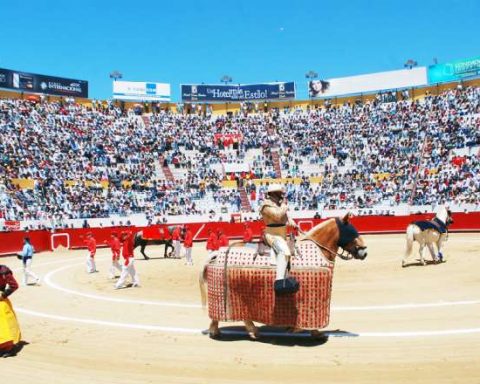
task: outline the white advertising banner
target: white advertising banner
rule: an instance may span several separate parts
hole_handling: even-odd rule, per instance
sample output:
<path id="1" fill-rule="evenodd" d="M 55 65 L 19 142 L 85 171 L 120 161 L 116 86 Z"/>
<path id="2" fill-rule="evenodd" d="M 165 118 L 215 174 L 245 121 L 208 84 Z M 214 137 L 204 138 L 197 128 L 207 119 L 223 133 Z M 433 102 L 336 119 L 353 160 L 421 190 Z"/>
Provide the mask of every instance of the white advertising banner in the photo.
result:
<path id="1" fill-rule="evenodd" d="M 379 91 L 406 88 L 427 85 L 427 67 L 415 68 L 353 76 L 323 80 L 316 80 L 310 81 L 308 85 L 310 97 L 329 97 L 353 94 L 368 93 Z"/>
<path id="2" fill-rule="evenodd" d="M 113 81 L 113 98 L 115 99 L 131 101 L 164 101 L 166 102 L 170 101 L 171 94 L 171 90 L 170 84 L 164 83 L 136 82 L 122 81 Z"/>

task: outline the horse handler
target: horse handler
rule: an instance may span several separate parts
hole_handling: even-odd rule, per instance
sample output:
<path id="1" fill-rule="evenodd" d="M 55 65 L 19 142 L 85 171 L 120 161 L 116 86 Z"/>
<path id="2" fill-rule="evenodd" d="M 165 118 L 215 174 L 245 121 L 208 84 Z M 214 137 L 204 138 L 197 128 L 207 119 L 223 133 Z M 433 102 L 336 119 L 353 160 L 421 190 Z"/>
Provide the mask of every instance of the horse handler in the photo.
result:
<path id="1" fill-rule="evenodd" d="M 112 254 L 112 264 L 109 271 L 109 278 L 114 280 L 115 276 L 115 270 L 118 270 L 121 274 L 122 268 L 119 262 L 120 257 L 121 245 L 120 240 L 117 233 L 112 231 L 111 236 L 111 240 L 105 242 L 110 246 Z"/>
<path id="2" fill-rule="evenodd" d="M 174 247 L 174 253 L 176 259 L 180 258 L 181 252 L 181 229 L 179 225 L 176 225 L 172 233 L 172 239 Z"/>
<path id="3" fill-rule="evenodd" d="M 15 356 L 17 345 L 20 342 L 21 336 L 20 328 L 14 311 L 11 303 L 8 298 L 12 293 L 18 289 L 18 284 L 13 275 L 12 271 L 6 265 L 0 265 L 0 356 L 6 357 Z"/>
<path id="4" fill-rule="evenodd" d="M 193 241 L 193 235 L 191 229 L 187 226 L 185 226 L 186 228 L 184 240 L 184 244 L 186 261 L 185 264 L 191 266 L 193 265 L 192 253 Z"/>
<path id="5" fill-rule="evenodd" d="M 87 273 L 92 273 L 97 272 L 94 258 L 96 253 L 96 241 L 91 232 L 87 232 L 87 237 L 84 241 L 84 242 L 87 247 L 89 253 L 87 257 L 86 263 L 86 267 Z"/>
<path id="6" fill-rule="evenodd" d="M 140 282 L 138 274 L 136 271 L 134 263 L 134 234 L 127 232 L 123 232 L 121 236 L 122 246 L 122 255 L 124 259 L 124 263 L 120 277 L 115 286 L 115 290 L 116 289 L 124 288 L 127 277 L 130 275 L 133 283 L 133 287 L 140 287 Z"/>

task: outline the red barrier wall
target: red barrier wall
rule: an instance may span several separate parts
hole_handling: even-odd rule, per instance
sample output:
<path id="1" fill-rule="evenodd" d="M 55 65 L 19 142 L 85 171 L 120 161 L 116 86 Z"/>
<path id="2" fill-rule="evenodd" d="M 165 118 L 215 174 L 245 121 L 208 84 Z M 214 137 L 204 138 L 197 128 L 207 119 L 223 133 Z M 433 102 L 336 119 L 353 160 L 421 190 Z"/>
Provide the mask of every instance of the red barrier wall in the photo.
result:
<path id="1" fill-rule="evenodd" d="M 67 236 L 56 236 L 67 233 L 69 241 L 69 248 L 83 248 L 86 232 L 92 232 L 98 247 L 106 246 L 105 242 L 110 236 L 111 232 L 134 231 L 145 229 L 144 227 L 109 227 L 107 228 L 67 229 L 58 230 L 53 233 L 48 231 L 28 231 L 0 232 L 0 255 L 11 254 L 21 251 L 24 237 L 29 236 L 36 252 L 52 250 L 52 235 L 54 235 L 55 247 L 59 245 L 67 246 Z M 434 217 L 433 213 L 404 216 L 357 216 L 352 219 L 353 225 L 363 234 L 388 233 L 402 233 L 410 222 L 418 220 L 428 220 Z M 231 239 L 237 239 L 242 238 L 244 223 L 212 222 L 206 223 L 187 223 L 193 233 L 195 241 L 207 240 L 209 229 L 216 230 L 220 229 Z M 453 213 L 454 223 L 450 228 L 451 232 L 473 232 L 480 231 L 480 211 L 471 213 Z M 305 231 L 324 220 L 318 219 L 301 219 L 296 221 Z M 259 237 L 264 226 L 262 221 L 255 221 L 250 223 L 255 237 Z M 154 233 L 159 227 L 167 227 L 168 225 L 149 226 L 148 233 Z"/>

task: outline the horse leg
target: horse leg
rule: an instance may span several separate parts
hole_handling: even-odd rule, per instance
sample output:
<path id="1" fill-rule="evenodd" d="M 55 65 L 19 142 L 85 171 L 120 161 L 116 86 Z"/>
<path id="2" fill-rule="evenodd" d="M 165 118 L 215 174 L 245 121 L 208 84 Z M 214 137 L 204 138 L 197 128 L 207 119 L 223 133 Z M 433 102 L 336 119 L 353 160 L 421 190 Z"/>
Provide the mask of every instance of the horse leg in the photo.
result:
<path id="1" fill-rule="evenodd" d="M 259 334 L 258 329 L 251 320 L 244 320 L 245 326 L 246 329 L 248 334 L 251 339 L 255 340 L 259 338 Z"/>
<path id="2" fill-rule="evenodd" d="M 168 257 L 167 253 L 168 245 L 167 247 L 167 242 L 165 242 L 164 254 L 164 258 L 167 258 Z"/>
<path id="3" fill-rule="evenodd" d="M 437 261 L 438 263 L 438 260 L 435 254 L 435 251 L 433 243 L 428 243 L 427 246 L 430 252 L 432 259 L 432 261 L 436 263 Z"/>
<path id="4" fill-rule="evenodd" d="M 219 326 L 219 321 L 217 320 L 212 320 L 209 327 L 209 337 L 212 338 L 217 338 L 221 335 L 220 332 L 218 324 Z"/>
<path id="5" fill-rule="evenodd" d="M 442 236 L 441 234 L 437 243 L 438 255 L 439 262 L 443 262 L 444 260 L 443 255 L 441 251 L 443 245 L 444 239 L 445 241 L 445 237 L 442 233 Z"/>
<path id="6" fill-rule="evenodd" d="M 426 262 L 424 258 L 425 244 L 423 241 L 420 244 L 419 252 L 420 256 L 420 260 L 421 264 L 425 266 L 426 264 Z"/>
<path id="7" fill-rule="evenodd" d="M 149 260 L 149 258 L 145 253 L 144 251 L 146 247 L 146 243 L 145 242 L 141 244 L 141 248 L 140 250 L 142 254 L 143 255 L 145 260 Z"/>
<path id="8" fill-rule="evenodd" d="M 405 252 L 404 257 L 402 261 L 402 267 L 405 267 L 407 263 L 407 259 L 411 257 L 413 249 L 414 238 L 413 227 L 409 226 L 407 229 L 406 238 L 407 243 Z"/>

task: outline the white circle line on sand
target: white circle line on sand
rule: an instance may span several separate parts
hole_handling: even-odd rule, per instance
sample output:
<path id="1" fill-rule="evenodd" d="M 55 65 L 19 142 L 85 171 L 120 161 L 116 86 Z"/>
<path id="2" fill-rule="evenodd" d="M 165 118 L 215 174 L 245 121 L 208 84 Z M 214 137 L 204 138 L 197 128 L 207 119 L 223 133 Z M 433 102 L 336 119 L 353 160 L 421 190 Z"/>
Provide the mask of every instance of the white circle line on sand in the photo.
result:
<path id="1" fill-rule="evenodd" d="M 49 261 L 51 262 L 35 263 L 33 264 L 33 268 L 40 268 L 46 266 L 58 264 L 62 264 L 67 262 L 71 262 L 73 260 L 69 259 L 62 259 L 64 260 Z M 19 272 L 23 270 L 23 266 L 19 266 L 21 267 L 12 268 L 13 271 L 15 272 Z M 21 259 L 19 262 L 21 263 Z"/>
<path id="2" fill-rule="evenodd" d="M 45 284 L 52 288 L 66 293 L 84 297 L 99 300 L 123 303 L 131 303 L 140 304 L 161 306 L 170 307 L 193 308 L 200 308 L 203 307 L 199 304 L 191 304 L 168 302 L 155 301 L 134 299 L 114 298 L 115 297 L 104 296 L 81 292 L 63 287 L 52 281 L 52 276 L 57 273 L 70 268 L 82 265 L 84 264 L 77 263 L 76 264 L 70 265 L 64 267 L 58 268 L 46 274 L 43 280 Z M 112 291 L 113 289 L 113 283 L 112 285 Z"/>
<path id="3" fill-rule="evenodd" d="M 70 294 L 98 300 L 122 303 L 127 303 L 151 305 L 169 307 L 192 308 L 201 308 L 201 304 L 194 304 L 170 302 L 132 299 L 117 298 L 81 292 L 63 287 L 52 281 L 53 274 L 84 264 L 77 263 L 58 268 L 45 275 L 44 280 L 45 284 L 54 289 Z M 355 306 L 332 306 L 331 310 L 336 312 L 359 311 L 388 310 L 393 310 L 416 309 L 424 308 L 447 307 L 465 305 L 475 305 L 480 304 L 480 300 L 463 300 L 459 301 L 443 301 L 431 303 L 415 303 L 393 304 L 377 305 Z"/>
<path id="4" fill-rule="evenodd" d="M 201 333 L 202 329 L 172 327 L 153 325 L 123 323 L 91 319 L 78 318 L 65 316 L 56 315 L 20 308 L 15 308 L 16 312 L 22 313 L 27 315 L 55 320 L 81 323 L 86 324 L 107 326 L 112 327 L 133 329 L 158 331 L 174 333 L 185 333 L 192 334 Z"/>
<path id="5" fill-rule="evenodd" d="M 175 333 L 201 335 L 204 331 L 202 329 L 194 328 L 173 327 L 153 325 L 113 322 L 100 320 L 79 318 L 55 315 L 30 310 L 21 308 L 16 308 L 17 312 L 27 315 L 61 321 L 71 322 L 120 328 L 155 331 L 170 333 Z M 459 329 L 428 331 L 414 331 L 392 332 L 348 332 L 324 331 L 325 336 L 342 337 L 377 337 L 381 338 L 398 337 L 416 337 L 439 336 L 464 335 L 480 333 L 480 328 L 469 328 L 465 329 Z M 238 331 L 224 330 L 223 333 L 228 334 L 236 334 L 241 335 L 246 332 Z M 260 333 L 266 336 L 281 336 L 272 332 Z M 290 336 L 294 337 L 297 335 L 293 334 Z"/>

